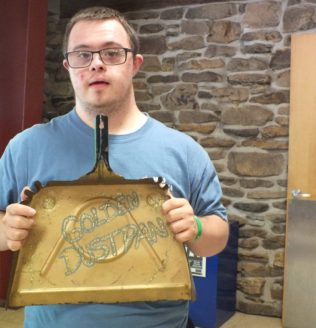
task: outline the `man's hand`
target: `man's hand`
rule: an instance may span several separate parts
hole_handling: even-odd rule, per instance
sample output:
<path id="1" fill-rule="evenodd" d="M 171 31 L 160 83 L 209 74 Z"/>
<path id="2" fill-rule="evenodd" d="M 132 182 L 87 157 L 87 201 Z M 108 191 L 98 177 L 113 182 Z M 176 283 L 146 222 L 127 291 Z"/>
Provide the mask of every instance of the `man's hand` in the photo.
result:
<path id="1" fill-rule="evenodd" d="M 13 251 L 17 251 L 22 247 L 25 240 L 29 234 L 30 229 L 34 226 L 34 221 L 33 216 L 35 215 L 36 211 L 32 208 L 28 206 L 17 203 L 9 205 L 6 209 L 6 211 L 2 217 L 2 221 L 0 225 L 1 238 L 5 240 L 0 240 L 0 245 L 2 245 L 4 249 L 8 249 Z M 23 190 L 21 197 L 23 201 L 27 198 L 25 195 Z"/>
<path id="2" fill-rule="evenodd" d="M 200 227 L 201 236 L 196 240 L 198 229 L 197 223 L 194 217 L 194 212 L 192 207 L 186 199 L 182 198 L 176 198 L 172 197 L 162 204 L 162 212 L 165 217 L 176 240 L 182 243 L 186 243 L 195 254 L 199 256 L 212 256 L 222 251 L 225 247 L 228 239 L 229 227 L 227 222 L 216 214 L 212 214 L 200 217 L 199 217 L 201 226 Z"/>
<path id="3" fill-rule="evenodd" d="M 186 199 L 182 198 L 176 198 L 172 197 L 164 202 L 162 206 L 162 211 L 166 218 L 170 228 L 174 235 L 176 240 L 182 243 L 188 242 L 194 240 L 198 230 L 196 222 L 194 218 L 194 212 L 190 204 Z"/>

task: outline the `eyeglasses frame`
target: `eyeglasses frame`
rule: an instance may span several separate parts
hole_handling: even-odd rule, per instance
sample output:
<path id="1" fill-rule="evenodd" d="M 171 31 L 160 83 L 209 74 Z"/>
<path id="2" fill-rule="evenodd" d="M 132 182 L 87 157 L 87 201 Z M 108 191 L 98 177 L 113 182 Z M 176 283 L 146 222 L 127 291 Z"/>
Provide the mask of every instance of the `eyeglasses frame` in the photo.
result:
<path id="1" fill-rule="evenodd" d="M 117 65 L 121 65 L 125 63 L 127 59 L 127 53 L 129 52 L 134 53 L 134 50 L 130 48 L 120 47 L 113 47 L 109 48 L 104 48 L 97 51 L 85 50 L 77 50 L 64 53 L 64 58 L 66 59 L 69 66 L 70 67 L 76 69 L 89 67 L 91 64 L 93 60 L 94 56 L 95 53 L 99 54 L 99 56 L 104 65 L 113 66 Z M 124 50 L 125 54 L 125 59 L 122 63 L 114 64 L 110 64 L 104 63 L 103 58 L 102 60 L 101 52 L 108 49 L 115 49 Z M 84 52 L 88 52 L 92 54 L 91 59 L 88 65 L 77 67 L 79 66 L 74 67 L 70 65 L 69 60 L 68 58 L 69 54 L 74 53 L 80 52 L 80 51 Z"/>

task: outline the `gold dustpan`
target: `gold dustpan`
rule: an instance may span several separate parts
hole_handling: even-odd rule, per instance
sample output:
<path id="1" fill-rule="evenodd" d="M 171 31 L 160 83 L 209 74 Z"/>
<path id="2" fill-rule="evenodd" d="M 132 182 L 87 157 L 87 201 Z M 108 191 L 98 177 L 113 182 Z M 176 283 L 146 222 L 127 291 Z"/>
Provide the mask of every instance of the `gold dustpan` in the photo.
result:
<path id="1" fill-rule="evenodd" d="M 127 180 L 112 172 L 108 164 L 107 117 L 98 116 L 96 122 L 96 147 L 97 159 L 95 167 L 92 172 L 75 181 L 52 181 L 43 187 L 37 182 L 37 193 L 29 192 L 26 204 L 36 209 L 36 223 L 22 249 L 16 254 L 12 272 L 8 295 L 8 307 L 41 304 L 55 304 L 91 302 L 96 303 L 191 299 L 194 293 L 190 271 L 183 245 L 175 241 L 161 212 L 161 205 L 167 198 L 167 187 L 161 187 L 162 179 Z M 99 128 L 102 119 L 105 128 Z"/>

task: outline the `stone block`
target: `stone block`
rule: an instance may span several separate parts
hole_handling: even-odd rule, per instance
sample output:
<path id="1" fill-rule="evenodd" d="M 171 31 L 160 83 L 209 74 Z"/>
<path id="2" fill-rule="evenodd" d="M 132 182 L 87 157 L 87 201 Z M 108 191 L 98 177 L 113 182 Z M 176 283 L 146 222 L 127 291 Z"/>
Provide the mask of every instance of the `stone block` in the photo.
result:
<path id="1" fill-rule="evenodd" d="M 285 160 L 283 155 L 274 153 L 245 152 L 234 152 L 234 151 L 229 154 L 228 159 L 228 169 L 233 173 L 240 176 L 264 177 L 280 175 L 284 171 L 285 167 Z"/>
<path id="2" fill-rule="evenodd" d="M 255 70 L 255 71 L 268 69 L 269 65 L 268 64 L 265 60 L 260 59 L 251 57 L 252 58 L 234 58 L 229 61 L 227 65 L 227 70 L 232 71 L 251 71 Z"/>
<path id="3" fill-rule="evenodd" d="M 247 106 L 243 107 L 235 108 L 230 108 L 224 109 L 222 115 L 221 120 L 223 124 L 233 125 L 250 126 L 261 126 L 265 124 L 273 119 L 273 113 L 269 110 L 263 107 L 257 106 Z"/>
<path id="4" fill-rule="evenodd" d="M 209 34 L 207 37 L 207 42 L 210 42 L 227 44 L 239 39 L 240 37 L 241 31 L 241 27 L 239 23 L 228 21 L 215 21 L 210 28 Z"/>
<path id="5" fill-rule="evenodd" d="M 291 7 L 286 9 L 283 16 L 283 29 L 285 33 L 290 33 L 316 28 L 315 13 L 316 10 L 314 6 L 310 5 L 298 7 Z"/>
<path id="6" fill-rule="evenodd" d="M 244 188 L 251 189 L 262 187 L 265 188 L 271 188 L 274 184 L 272 181 L 259 179 L 240 179 L 240 186 Z"/>
<path id="7" fill-rule="evenodd" d="M 262 128 L 261 132 L 263 137 L 266 138 L 275 138 L 284 137 L 289 135 L 289 130 L 287 126 L 285 127 L 275 125 L 275 126 L 270 125 L 263 128 Z"/>
<path id="8" fill-rule="evenodd" d="M 268 54 L 272 52 L 273 46 L 269 44 L 261 43 L 254 43 L 254 44 L 242 46 L 242 52 L 246 54 Z"/>
<path id="9" fill-rule="evenodd" d="M 236 188 L 222 187 L 222 191 L 224 196 L 228 197 L 237 198 L 241 198 L 246 194 L 241 190 Z"/>
<path id="10" fill-rule="evenodd" d="M 189 8 L 185 17 L 187 18 L 196 19 L 206 19 L 204 18 L 213 19 L 220 19 L 229 17 L 234 15 L 237 14 L 238 8 L 236 4 L 225 3 L 221 4 L 222 3 L 216 4 L 217 3 L 213 4 L 212 4 Z"/>
<path id="11" fill-rule="evenodd" d="M 250 41 L 263 41 L 276 43 L 280 42 L 283 38 L 282 34 L 278 31 L 266 31 L 258 30 L 260 31 L 256 31 L 246 32 L 241 35 L 241 41 L 249 42 Z"/>
<path id="12" fill-rule="evenodd" d="M 144 61 L 142 65 L 142 71 L 147 72 L 160 72 L 162 69 L 160 61 L 158 57 L 156 56 L 144 56 Z"/>
<path id="13" fill-rule="evenodd" d="M 270 1 L 265 0 L 247 4 L 246 6 L 246 10 L 243 21 L 245 25 L 253 28 L 257 28 L 274 27 L 278 26 L 281 20 L 282 6 L 280 2 L 276 1 Z"/>
<path id="14" fill-rule="evenodd" d="M 288 148 L 288 141 L 282 141 L 271 138 L 272 139 L 249 139 L 241 142 L 241 146 L 247 147 L 251 147 L 260 149 L 269 150 L 287 150 Z"/>
<path id="15" fill-rule="evenodd" d="M 184 132 L 191 132 L 189 131 L 196 132 L 202 134 L 208 135 L 212 133 L 216 128 L 217 125 L 214 123 L 208 123 L 208 122 L 204 124 L 190 123 L 183 123 L 177 124 L 175 125 L 176 129 L 177 129 Z"/>
<path id="16" fill-rule="evenodd" d="M 285 245 L 285 236 L 283 235 L 280 235 L 268 238 L 267 238 L 264 240 L 262 242 L 263 247 L 267 249 L 284 249 Z"/>
<path id="17" fill-rule="evenodd" d="M 247 301 L 237 300 L 237 309 L 242 312 L 250 314 L 254 314 L 268 316 L 275 316 L 280 317 L 281 315 L 282 309 L 281 302 L 271 301 L 265 301 L 261 299 L 262 300 L 257 300 L 256 302 L 252 301 Z"/>
<path id="18" fill-rule="evenodd" d="M 165 26 L 161 24 L 145 24 L 147 25 L 142 25 L 139 32 L 142 34 L 151 34 L 158 33 L 164 30 L 165 28 Z"/>
<path id="19" fill-rule="evenodd" d="M 232 139 L 224 138 L 207 137 L 201 139 L 200 142 L 203 147 L 211 147 L 228 148 L 232 148 L 236 143 L 236 141 Z"/>
<path id="20" fill-rule="evenodd" d="M 254 96 L 250 99 L 250 102 L 254 102 L 262 104 L 276 104 L 289 103 L 289 91 L 270 91 L 272 92 L 267 92 L 266 94 Z"/>
<path id="21" fill-rule="evenodd" d="M 218 118 L 211 113 L 207 112 L 194 111 L 190 110 L 181 110 L 179 114 L 179 122 L 187 124 L 192 122 L 199 123 L 207 123 L 214 122 L 218 121 Z M 199 142 L 203 145 L 203 140 L 205 140 L 205 138 L 204 138 Z"/>
<path id="22" fill-rule="evenodd" d="M 246 212 L 261 213 L 265 212 L 269 209 L 269 205 L 265 203 L 257 202 L 237 202 L 233 204 L 234 209 L 235 208 Z M 239 234 L 242 235 L 242 233 Z"/>
<path id="23" fill-rule="evenodd" d="M 233 56 L 237 53 L 238 49 L 235 47 L 230 46 L 214 45 L 209 45 L 206 50 L 205 52 L 205 56 L 207 57 L 211 57 L 220 56 L 229 57 Z"/>
<path id="24" fill-rule="evenodd" d="M 230 84 L 234 85 L 238 84 L 245 85 L 261 84 L 266 85 L 270 85 L 271 83 L 271 78 L 270 76 L 266 74 L 252 73 L 235 73 L 237 74 L 232 74 L 228 75 L 227 79 Z"/>
<path id="25" fill-rule="evenodd" d="M 173 42 L 169 42 L 168 45 L 168 49 L 171 50 L 176 50 L 180 49 L 187 50 L 193 50 L 200 49 L 205 47 L 204 37 L 200 36 L 188 36 L 190 37 L 185 37 Z"/>
<path id="26" fill-rule="evenodd" d="M 265 279 L 263 278 L 242 278 L 238 280 L 238 285 L 240 289 L 241 290 L 246 294 L 248 294 L 254 296 L 259 296 L 263 294 L 263 292 L 265 284 Z"/>
<path id="27" fill-rule="evenodd" d="M 147 80 L 148 83 L 170 83 L 177 82 L 179 81 L 179 77 L 176 75 L 152 75 L 154 76 L 150 76 Z"/>
<path id="28" fill-rule="evenodd" d="M 150 36 L 146 37 L 140 37 L 140 52 L 143 54 L 162 54 L 166 52 L 167 48 L 166 42 L 166 38 L 163 36 Z"/>
<path id="29" fill-rule="evenodd" d="M 236 136 L 241 137 L 256 137 L 259 133 L 259 129 L 257 128 L 227 128 L 223 127 L 223 131 L 227 134 Z"/>
<path id="30" fill-rule="evenodd" d="M 271 59 L 270 66 L 273 70 L 279 70 L 290 67 L 290 56 L 291 52 L 289 48 L 285 49 L 281 49 L 276 51 L 273 55 Z"/>
<path id="31" fill-rule="evenodd" d="M 223 80 L 223 76 L 212 71 L 202 71 L 204 72 L 196 73 L 184 73 L 182 76 L 182 81 L 187 82 L 192 82 L 196 83 L 201 82 L 222 82 Z"/>
<path id="32" fill-rule="evenodd" d="M 161 12 L 160 17 L 161 19 L 166 20 L 181 20 L 181 19 L 183 16 L 184 12 L 184 8 L 178 7 L 179 8 L 174 8 L 165 10 Z"/>
<path id="33" fill-rule="evenodd" d="M 216 100 L 222 103 L 223 102 L 230 102 L 228 103 L 234 102 L 239 103 L 247 101 L 249 97 L 249 91 L 247 88 L 238 86 L 239 87 L 233 86 L 226 86 L 228 87 L 223 87 L 213 88 L 211 92 L 214 97 L 218 99 Z"/>
<path id="34" fill-rule="evenodd" d="M 198 108 L 198 104 L 196 101 L 197 90 L 197 86 L 193 84 L 180 84 L 175 87 L 172 91 L 167 94 L 166 94 L 161 97 L 161 101 L 164 107 L 168 109 L 174 110 L 178 109 L 194 109 Z M 190 123 L 192 122 L 191 120 Z"/>
<path id="35" fill-rule="evenodd" d="M 182 20 L 181 25 L 181 32 L 183 33 L 195 35 L 203 35 L 208 33 L 209 31 L 210 26 L 210 22 L 207 20 L 202 21 L 190 20 Z"/>

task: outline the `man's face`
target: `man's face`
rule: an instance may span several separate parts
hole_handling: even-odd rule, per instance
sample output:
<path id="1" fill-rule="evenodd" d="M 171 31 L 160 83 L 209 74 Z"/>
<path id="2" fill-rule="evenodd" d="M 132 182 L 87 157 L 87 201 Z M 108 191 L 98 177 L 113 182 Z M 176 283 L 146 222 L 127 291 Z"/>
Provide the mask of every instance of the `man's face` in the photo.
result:
<path id="1" fill-rule="evenodd" d="M 129 52 L 125 64 L 110 66 L 104 64 L 98 54 L 94 54 L 92 62 L 89 67 L 83 68 L 71 68 L 65 59 L 63 64 L 69 72 L 71 81 L 75 92 L 77 110 L 87 110 L 99 113 L 107 113 L 120 107 L 123 101 L 126 107 L 133 94 L 132 79 L 137 72 L 141 63 L 141 56 L 138 55 L 137 59 L 133 61 L 133 54 Z M 129 38 L 123 26 L 116 20 L 107 20 L 103 21 L 81 21 L 75 24 L 70 33 L 67 51 L 88 50 L 95 51 L 106 48 L 121 47 L 130 48 L 131 46 Z"/>

